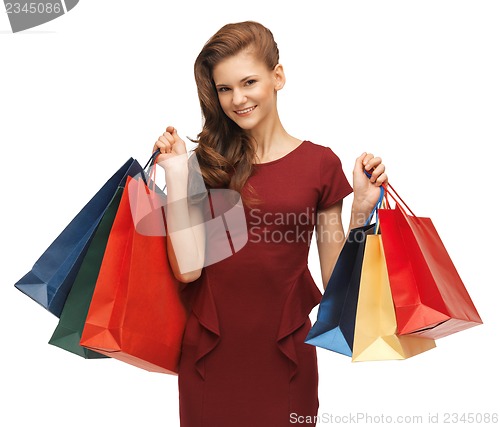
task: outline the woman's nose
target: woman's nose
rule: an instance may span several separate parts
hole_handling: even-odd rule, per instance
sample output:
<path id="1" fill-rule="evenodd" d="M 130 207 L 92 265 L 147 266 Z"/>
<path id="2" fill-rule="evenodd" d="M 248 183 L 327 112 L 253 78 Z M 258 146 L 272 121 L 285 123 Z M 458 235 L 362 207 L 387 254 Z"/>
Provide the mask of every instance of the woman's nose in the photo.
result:
<path id="1" fill-rule="evenodd" d="M 247 100 L 247 99 L 246 95 L 242 91 L 238 89 L 234 89 L 233 92 L 233 104 L 238 107 L 238 106 L 242 106 L 246 104 Z"/>

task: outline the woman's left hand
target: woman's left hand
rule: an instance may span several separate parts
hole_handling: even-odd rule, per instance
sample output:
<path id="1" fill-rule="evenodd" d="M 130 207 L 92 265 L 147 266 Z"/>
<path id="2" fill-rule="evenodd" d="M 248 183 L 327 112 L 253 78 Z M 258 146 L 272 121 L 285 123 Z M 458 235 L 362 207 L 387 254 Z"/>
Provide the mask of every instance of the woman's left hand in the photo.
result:
<path id="1" fill-rule="evenodd" d="M 380 157 L 376 157 L 370 153 L 363 153 L 356 161 L 353 176 L 353 184 L 354 196 L 353 207 L 360 213 L 369 214 L 376 204 L 380 196 L 380 186 L 388 182 L 388 177 L 385 171 L 385 167 Z M 366 175 L 365 171 L 371 174 L 371 179 Z"/>

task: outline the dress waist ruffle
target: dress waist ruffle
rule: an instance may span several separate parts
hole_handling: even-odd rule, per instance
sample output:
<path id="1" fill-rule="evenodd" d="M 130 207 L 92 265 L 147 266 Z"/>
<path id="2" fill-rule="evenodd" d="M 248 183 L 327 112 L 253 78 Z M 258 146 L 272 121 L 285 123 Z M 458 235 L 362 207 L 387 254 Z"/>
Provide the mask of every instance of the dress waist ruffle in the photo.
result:
<path id="1" fill-rule="evenodd" d="M 289 380 L 297 373 L 298 361 L 293 337 L 293 333 L 306 322 L 311 311 L 321 300 L 322 294 L 316 285 L 307 266 L 293 279 L 288 292 L 282 304 L 280 321 L 277 330 L 276 343 L 280 351 L 290 361 L 291 365 Z M 216 303 L 210 282 L 210 276 L 204 272 L 201 278 L 201 283 L 197 284 L 198 288 L 192 306 L 192 311 L 201 326 L 201 334 L 196 346 L 195 359 L 195 366 L 201 377 L 205 380 L 205 367 L 204 358 L 215 349 L 223 337 L 221 337 L 219 319 Z"/>
<path id="2" fill-rule="evenodd" d="M 293 333 L 298 329 L 306 322 L 311 311 L 321 300 L 322 294 L 316 285 L 307 266 L 296 279 L 291 287 L 282 309 L 281 319 L 276 340 L 278 346 L 281 351 L 292 363 L 292 368 L 290 371 L 290 381 L 296 373 L 298 365 L 298 361 L 293 338 Z"/>

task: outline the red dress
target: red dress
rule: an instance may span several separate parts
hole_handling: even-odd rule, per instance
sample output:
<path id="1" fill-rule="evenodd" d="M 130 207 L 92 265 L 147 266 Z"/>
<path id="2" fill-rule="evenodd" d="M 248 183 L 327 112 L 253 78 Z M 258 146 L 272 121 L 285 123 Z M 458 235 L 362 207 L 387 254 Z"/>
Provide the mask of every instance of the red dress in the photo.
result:
<path id="1" fill-rule="evenodd" d="M 309 247 L 313 239 L 317 212 L 334 204 L 353 191 L 343 172 L 340 161 L 330 148 L 305 141 L 281 159 L 257 165 L 248 181 L 263 204 L 251 208 L 245 207 L 248 231 L 248 241 L 242 249 L 228 258 L 204 268 L 201 277 L 191 284 L 195 293 L 183 340 L 178 378 L 180 421 L 181 427 L 282 427 L 296 425 L 299 416 L 315 417 L 318 409 L 318 377 L 316 347 L 303 342 L 311 326 L 309 312 L 320 302 L 322 294 L 310 274 L 307 263 Z M 316 423 L 300 424 L 311 426 Z"/>

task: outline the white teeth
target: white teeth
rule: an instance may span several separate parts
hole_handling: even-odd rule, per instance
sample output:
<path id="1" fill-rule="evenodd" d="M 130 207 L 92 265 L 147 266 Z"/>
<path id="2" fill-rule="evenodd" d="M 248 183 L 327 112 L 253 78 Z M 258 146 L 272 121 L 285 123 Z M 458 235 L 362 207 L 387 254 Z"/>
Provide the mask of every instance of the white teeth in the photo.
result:
<path id="1" fill-rule="evenodd" d="M 255 107 L 251 107 L 244 110 L 239 110 L 235 112 L 238 114 L 243 114 L 247 113 L 251 111 L 256 107 L 254 106 Z"/>

